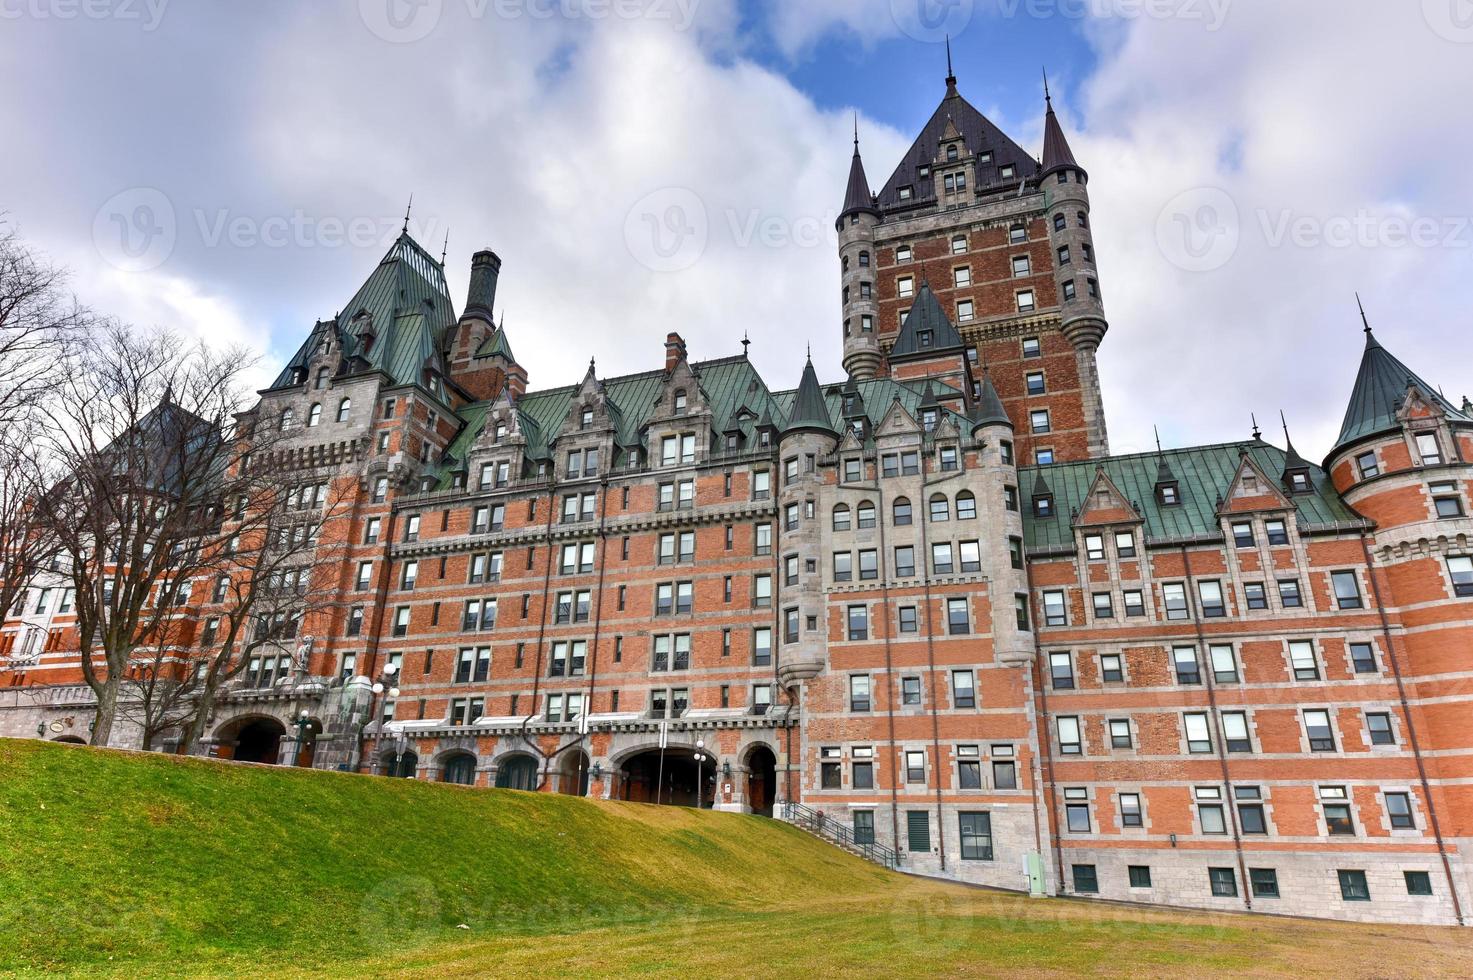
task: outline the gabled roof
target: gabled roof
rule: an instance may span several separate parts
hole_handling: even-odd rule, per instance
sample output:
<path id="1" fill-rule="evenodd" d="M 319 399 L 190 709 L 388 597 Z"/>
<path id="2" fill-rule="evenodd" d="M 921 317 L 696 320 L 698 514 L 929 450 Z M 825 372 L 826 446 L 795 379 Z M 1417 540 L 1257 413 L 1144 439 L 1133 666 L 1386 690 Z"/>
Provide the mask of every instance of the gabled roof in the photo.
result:
<path id="1" fill-rule="evenodd" d="M 934 163 L 942 136 L 949 124 L 955 126 L 970 153 L 990 150 L 994 156 L 990 165 L 977 165 L 977 190 L 992 186 L 1016 186 L 1020 180 L 1035 173 L 1037 165 L 1033 158 L 969 103 L 949 84 L 946 94 L 877 197 L 877 203 L 882 210 L 935 202 L 934 186 L 931 180 L 920 180 L 917 175 L 918 167 Z M 899 188 L 907 185 L 913 188 L 913 199 L 903 202 L 899 197 Z M 1014 166 L 1015 176 L 1004 181 L 999 180 L 1000 167 Z"/>
<path id="2" fill-rule="evenodd" d="M 500 355 L 510 362 L 515 362 L 515 357 L 511 349 L 503 327 L 498 327 L 486 338 L 475 352 L 474 357 L 488 357 Z"/>
<path id="3" fill-rule="evenodd" d="M 1365 330 L 1366 346 L 1341 430 L 1331 454 L 1359 439 L 1398 427 L 1397 414 L 1403 404 L 1409 388 L 1415 386 L 1454 421 L 1473 422 L 1472 418 L 1441 395 L 1437 389 L 1427 383 L 1381 346 L 1368 326 Z"/>
<path id="4" fill-rule="evenodd" d="M 406 232 L 402 232 L 367 279 L 338 314 L 337 326 L 345 358 L 362 357 L 371 369 L 384 371 L 397 384 L 418 383 L 426 366 L 443 373 L 442 348 L 445 334 L 457 319 L 448 291 L 442 266 Z M 271 386 L 280 387 L 290 384 L 294 371 L 307 365 L 314 347 L 310 336 Z M 371 327 L 375 339 L 366 351 L 361 335 Z"/>
<path id="5" fill-rule="evenodd" d="M 888 355 L 893 359 L 920 353 L 924 354 L 958 348 L 963 344 L 962 338 L 946 314 L 927 281 L 923 281 Z M 921 345 L 921 334 L 930 331 L 930 343 L 926 346 Z"/>
<path id="6" fill-rule="evenodd" d="M 810 357 L 806 363 L 787 422 L 783 429 L 784 433 L 804 429 L 814 429 L 827 432 L 837 432 L 830 415 L 821 386 L 820 386 Z"/>
<path id="7" fill-rule="evenodd" d="M 1068 517 L 1083 507 L 1100 468 L 1140 512 L 1148 539 L 1174 539 L 1221 535 L 1218 506 L 1240 470 L 1244 453 L 1266 474 L 1283 472 L 1285 452 L 1258 440 L 1147 453 L 1019 469 L 1020 485 L 1027 486 L 1028 473 L 1046 470 L 1059 519 L 1036 521 L 1026 507 L 1024 514 L 1025 541 L 1030 549 L 1071 548 L 1075 545 Z M 1310 466 L 1311 492 L 1292 497 L 1300 525 L 1308 529 L 1343 524 L 1362 526 L 1365 522 L 1340 499 L 1324 470 Z M 1180 505 L 1162 506 L 1154 490 L 1163 469 L 1179 484 Z"/>

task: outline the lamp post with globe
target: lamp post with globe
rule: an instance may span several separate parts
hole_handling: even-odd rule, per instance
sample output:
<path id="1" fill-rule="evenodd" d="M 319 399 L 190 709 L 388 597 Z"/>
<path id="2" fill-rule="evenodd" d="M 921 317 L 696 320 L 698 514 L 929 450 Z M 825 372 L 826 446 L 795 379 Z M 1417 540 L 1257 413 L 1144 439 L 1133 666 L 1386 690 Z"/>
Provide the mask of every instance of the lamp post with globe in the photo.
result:
<path id="1" fill-rule="evenodd" d="M 397 686 L 393 686 L 398 674 L 398 665 L 388 661 L 383 667 L 380 680 L 373 685 L 371 689 L 374 695 L 381 698 L 378 714 L 378 729 L 376 738 L 380 747 L 385 736 L 390 700 L 399 697 L 400 691 Z M 395 776 L 401 764 L 405 745 L 402 739 L 398 742 L 394 765 Z"/>

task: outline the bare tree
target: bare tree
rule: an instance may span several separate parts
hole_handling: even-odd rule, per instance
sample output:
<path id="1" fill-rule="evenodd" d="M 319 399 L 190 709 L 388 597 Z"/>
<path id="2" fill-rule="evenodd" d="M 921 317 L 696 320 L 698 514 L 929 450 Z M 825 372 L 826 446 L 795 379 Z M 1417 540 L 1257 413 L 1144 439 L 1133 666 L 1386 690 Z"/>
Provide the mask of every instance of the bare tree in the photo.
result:
<path id="1" fill-rule="evenodd" d="M 65 291 L 66 272 L 38 258 L 9 226 L 0 221 L 0 430 L 7 430 L 23 421 L 51 391 L 62 361 L 58 351 L 71 334 L 91 324 L 93 316 Z"/>

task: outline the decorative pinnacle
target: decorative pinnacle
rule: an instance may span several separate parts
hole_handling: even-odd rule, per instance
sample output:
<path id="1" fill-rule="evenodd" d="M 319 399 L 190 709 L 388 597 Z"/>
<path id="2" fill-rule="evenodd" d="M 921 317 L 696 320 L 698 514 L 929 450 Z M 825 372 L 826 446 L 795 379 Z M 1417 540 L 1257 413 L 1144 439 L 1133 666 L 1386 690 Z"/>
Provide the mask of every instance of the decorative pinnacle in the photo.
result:
<path id="1" fill-rule="evenodd" d="M 743 347 L 743 356 L 745 359 L 748 355 L 748 349 L 751 342 L 749 339 L 747 331 L 744 330 L 744 334 L 741 343 Z"/>
<path id="2" fill-rule="evenodd" d="M 442 249 L 442 256 L 440 262 L 443 269 L 448 253 L 449 230 L 447 226 L 444 242 Z"/>
<path id="3" fill-rule="evenodd" d="M 1250 417 L 1252 421 L 1252 435 L 1255 440 L 1261 440 L 1261 430 L 1256 420 L 1256 413 L 1250 413 Z"/>
<path id="4" fill-rule="evenodd" d="M 1369 335 L 1372 331 L 1369 325 L 1367 316 L 1360 297 L 1358 291 L 1356 293 L 1357 304 L 1363 324 L 1364 332 Z"/>
<path id="5" fill-rule="evenodd" d="M 857 121 L 857 109 L 854 114 L 854 138 L 853 136 L 854 151 L 857 156 L 859 152 L 859 143 Z"/>
<path id="6" fill-rule="evenodd" d="M 405 214 L 401 234 L 407 233 L 408 225 L 412 209 L 413 195 L 411 192 Z"/>
<path id="7" fill-rule="evenodd" d="M 1051 109 L 1051 99 L 1047 76 L 1046 67 L 1043 70 L 1043 82 L 1044 86 L 1046 103 L 1047 107 Z"/>
<path id="8" fill-rule="evenodd" d="M 945 80 L 949 91 L 950 92 L 955 90 L 956 80 L 953 69 L 949 34 L 947 34 L 945 41 L 947 64 L 947 76 Z"/>
<path id="9" fill-rule="evenodd" d="M 1153 424 L 1153 432 L 1155 436 L 1156 447 L 1159 455 L 1163 452 L 1158 427 Z"/>

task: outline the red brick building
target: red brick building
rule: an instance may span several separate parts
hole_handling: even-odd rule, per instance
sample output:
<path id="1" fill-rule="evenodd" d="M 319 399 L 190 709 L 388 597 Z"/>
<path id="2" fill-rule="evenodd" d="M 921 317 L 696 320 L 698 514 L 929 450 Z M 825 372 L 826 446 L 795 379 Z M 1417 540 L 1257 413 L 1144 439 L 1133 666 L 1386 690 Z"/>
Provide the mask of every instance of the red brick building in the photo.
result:
<path id="1" fill-rule="evenodd" d="M 771 391 L 743 354 L 693 361 L 675 333 L 646 372 L 535 388 L 493 315 L 500 259 L 476 253 L 468 299 L 457 316 L 440 265 L 405 234 L 333 321 L 319 322 L 255 410 L 258 422 L 286 432 L 305 487 L 329 486 L 349 504 L 323 528 L 338 557 L 314 584 L 333 599 L 277 657 L 255 657 L 211 722 L 211 747 L 219 756 L 818 819 L 913 871 L 1010 888 L 1202 907 L 1400 922 L 1463 923 L 1473 834 L 1468 679 L 1473 668 L 1473 404 L 1454 405 L 1367 335 L 1340 438 L 1321 466 L 1262 440 L 1110 457 L 1095 357 L 1108 328 L 1090 232 L 1088 178 L 1048 106 L 1041 163 L 974 110 L 949 77 L 943 100 L 878 194 L 871 190 L 856 146 L 839 227 L 846 378 L 824 385 L 810 362 L 796 391 Z M 0 692 L 0 733 L 73 738 L 88 709 L 66 641 L 65 590 L 41 581 L 0 630 L 9 678 Z M 203 650 L 212 637 L 210 588 L 194 593 Z M 308 515 L 324 494 L 301 494 Z"/>

